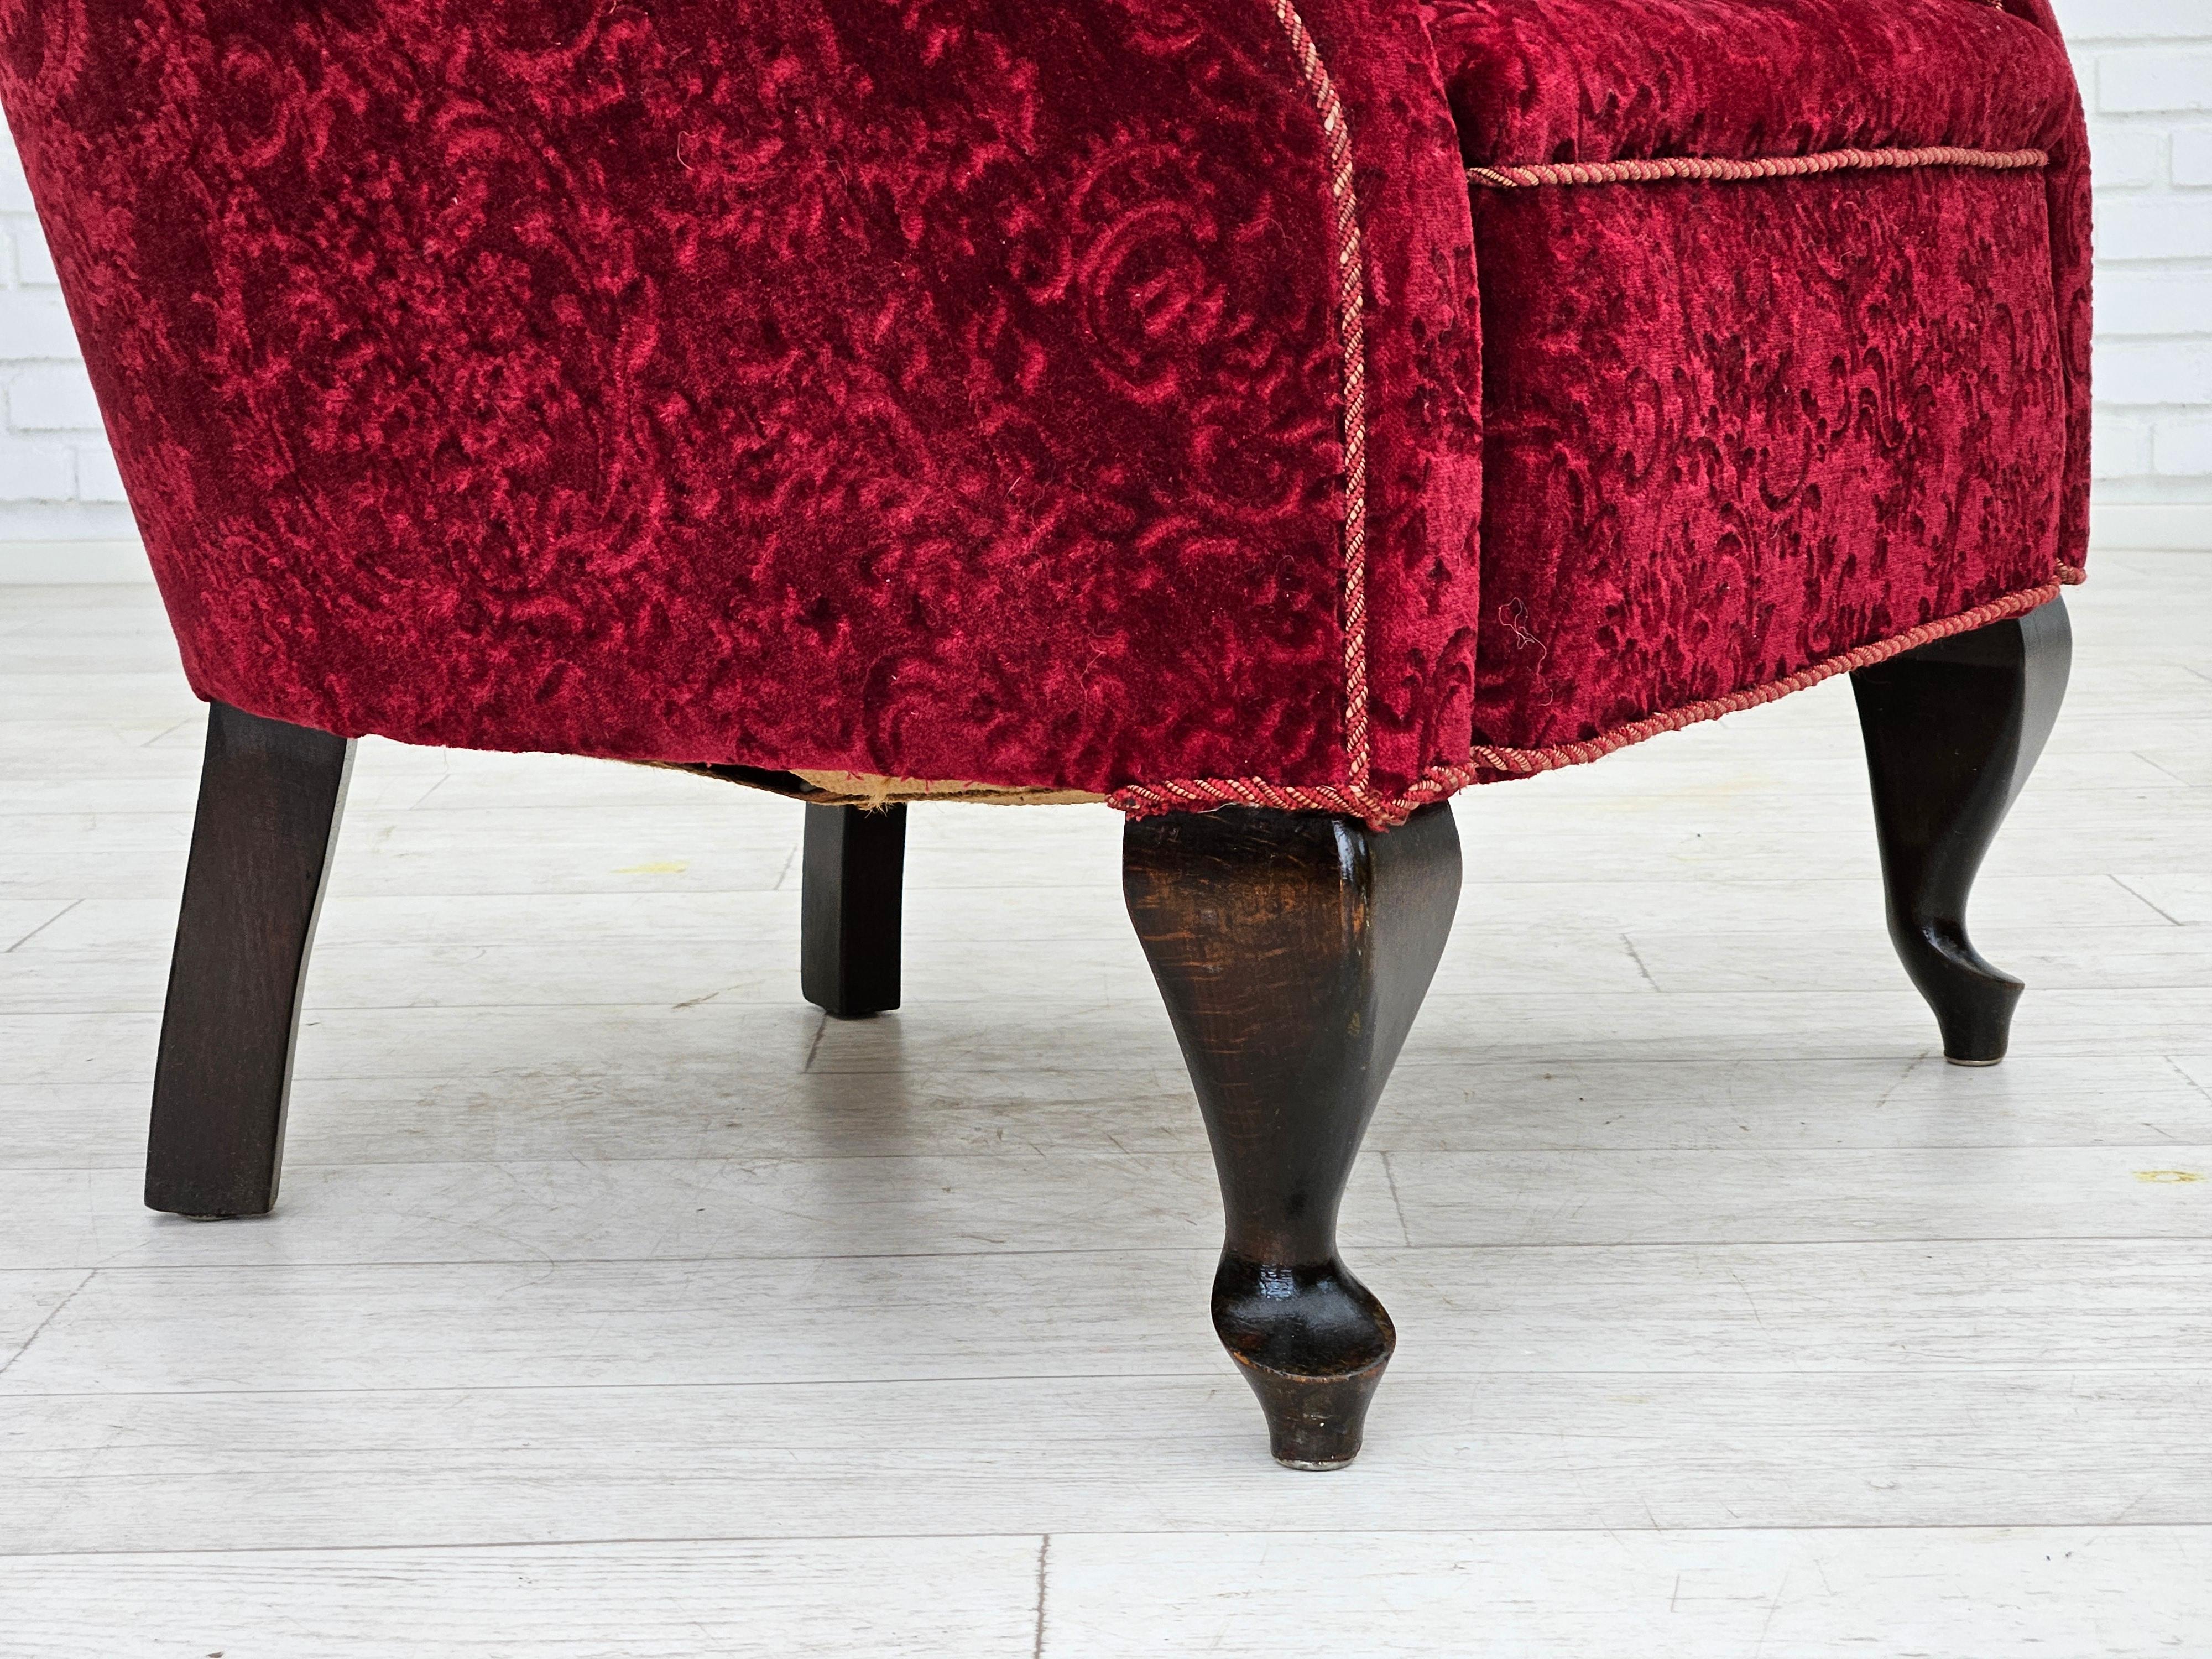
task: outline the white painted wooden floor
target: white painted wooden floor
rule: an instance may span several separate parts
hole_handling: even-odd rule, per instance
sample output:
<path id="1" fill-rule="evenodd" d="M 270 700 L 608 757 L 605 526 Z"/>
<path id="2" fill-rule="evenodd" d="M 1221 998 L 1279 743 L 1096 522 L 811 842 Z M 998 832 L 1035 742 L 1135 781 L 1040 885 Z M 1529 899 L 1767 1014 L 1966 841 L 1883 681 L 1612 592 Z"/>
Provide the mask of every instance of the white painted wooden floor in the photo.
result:
<path id="1" fill-rule="evenodd" d="M 1205 1316 L 1218 1211 L 1195 1108 L 1117 893 L 1118 820 L 1103 809 L 919 808 L 912 817 L 905 1011 L 828 1027 L 796 994 L 796 805 L 731 787 L 609 763 L 363 747 L 308 996 L 282 1209 L 270 1219 L 199 1226 L 139 1207 L 143 1120 L 203 728 L 150 589 L 0 590 L 0 1656 L 1528 1656 L 1534 1659 L 2212 1655 L 2212 557 L 2107 554 L 2073 601 L 2080 641 L 2069 709 L 1979 887 L 1979 940 L 2032 984 L 2003 1068 L 1949 1069 L 1886 943 L 1850 693 L 1841 683 L 1574 771 L 1461 799 L 1468 880 L 1454 945 L 1379 1116 L 1347 1207 L 1348 1255 L 1395 1312 L 1402 1343 L 1357 1467 L 1336 1476 L 1282 1472 Z"/>

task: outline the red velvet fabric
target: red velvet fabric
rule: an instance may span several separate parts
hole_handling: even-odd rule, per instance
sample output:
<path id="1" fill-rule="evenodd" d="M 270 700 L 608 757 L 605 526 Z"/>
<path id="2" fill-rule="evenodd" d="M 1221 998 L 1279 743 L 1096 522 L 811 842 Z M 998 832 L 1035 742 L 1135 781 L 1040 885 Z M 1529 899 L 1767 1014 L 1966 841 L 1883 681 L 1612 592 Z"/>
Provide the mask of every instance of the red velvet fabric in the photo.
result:
<path id="1" fill-rule="evenodd" d="M 1299 0 L 1298 9 L 1348 110 L 1364 279 L 1367 435 L 1364 641 L 1373 791 L 1388 797 L 1411 785 L 1430 767 L 1463 761 L 1471 722 L 1479 576 L 1477 540 L 1482 485 L 1479 313 L 1469 203 L 1440 70 L 1420 9 L 1402 0 Z M 1225 775 L 1152 769 L 1124 781 Z"/>
<path id="2" fill-rule="evenodd" d="M 1085 0 L 1030 9 L 987 0 L 410 0 L 272 7 L 250 0 L 0 0 L 0 85 L 194 686 L 263 714 L 404 740 L 1091 789 L 1200 778 L 1344 787 L 1364 728 L 1378 800 L 1467 761 L 1470 742 L 1535 744 L 1773 674 L 2048 571 L 2085 524 L 2087 237 L 2081 122 L 2043 0 Z M 2049 148 L 2048 179 L 1950 172 L 1726 185 L 1636 185 L 1468 198 L 1464 160 L 1791 152 L 1846 143 Z M 1335 311 L 1347 283 L 1361 307 L 1357 375 Z"/>
<path id="3" fill-rule="evenodd" d="M 1586 740 L 1648 715 L 1770 683 L 1834 655 L 2053 580 L 2066 429 L 2039 176 L 1929 167 L 1891 175 L 1478 191 L 1475 205 L 1484 273 L 1487 470 L 1476 742 L 1525 750 Z"/>
<path id="4" fill-rule="evenodd" d="M 1834 149 L 1955 146 L 1993 149 L 2046 147 L 2058 138 L 2073 101 L 2071 70 L 2057 41 L 1979 0 L 1426 0 L 1464 154 L 1469 164 L 1591 161 L 1674 155 L 1735 158 L 1804 155 Z"/>
<path id="5" fill-rule="evenodd" d="M 1344 771 L 1342 391 L 1322 124 L 1278 20 L 1264 3 L 1006 6 L 983 0 L 667 0 L 644 5 L 480 0 L 271 7 L 257 0 L 0 0 L 0 82 L 194 685 L 258 713 L 416 741 L 1099 788 L 1164 773 L 1334 780 Z M 1382 762 L 1406 775 L 1464 740 L 1471 684 L 1472 538 L 1480 481 L 1468 217 L 1436 71 L 1413 13 L 1330 0 L 1316 8 L 1354 120 L 1370 242 L 1370 471 L 1388 495 L 1371 540 Z"/>
<path id="6" fill-rule="evenodd" d="M 2060 318 L 2069 420 L 2059 546 L 2062 562 L 2079 568 L 2087 552 L 2089 476 L 2090 175 L 2083 110 L 2047 0 L 1425 0 L 1467 161 L 1480 165 L 1698 155 L 1742 159 L 1853 149 L 2042 149 L 2052 157 L 2045 179 L 2052 287 Z"/>
<path id="7" fill-rule="evenodd" d="M 2063 117 L 2046 149 L 2052 159 L 2045 175 L 2045 202 L 2068 405 L 2068 445 L 2063 489 L 2060 548 L 2061 562 L 2079 570 L 2085 564 L 2088 538 L 2091 474 L 2093 219 L 2091 163 L 2085 116 L 2079 96 L 2069 85 L 2063 97 Z M 2063 44 L 2061 32 L 2049 0 L 2003 0 L 2003 10 L 2031 23 L 2054 44 Z"/>

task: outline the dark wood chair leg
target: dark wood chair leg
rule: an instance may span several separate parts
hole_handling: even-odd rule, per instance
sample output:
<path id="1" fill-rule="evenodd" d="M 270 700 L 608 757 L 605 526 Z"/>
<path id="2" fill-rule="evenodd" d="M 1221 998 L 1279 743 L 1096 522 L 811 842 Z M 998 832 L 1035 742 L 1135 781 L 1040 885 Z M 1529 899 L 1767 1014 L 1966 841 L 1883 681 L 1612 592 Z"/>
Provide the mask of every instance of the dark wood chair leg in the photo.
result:
<path id="1" fill-rule="evenodd" d="M 1263 1407 L 1275 1458 L 1293 1468 L 1338 1468 L 1358 1455 L 1367 1407 L 1395 1343 L 1389 1315 L 1340 1260 L 1335 1239 L 1339 1203 L 1371 1112 L 1428 988 L 1454 916 L 1462 875 L 1458 840 L 1449 806 L 1433 805 L 1386 835 L 1351 819 L 1241 808 L 1131 820 L 1125 833 L 1124 892 L 1185 1054 L 1213 1150 L 1228 1224 L 1211 1304 L 1216 1329 Z"/>
<path id="2" fill-rule="evenodd" d="M 255 716 L 218 702 L 210 705 L 203 774 L 160 1042 L 153 1097 L 145 1192 L 149 1207 L 207 1219 L 266 1213 L 276 1200 L 292 1062 L 306 970 L 355 749 L 350 741 L 319 731 Z"/>
<path id="3" fill-rule="evenodd" d="M 2070 626 L 2063 602 L 2056 599 L 2028 613 L 1927 645 L 1852 675 L 1869 758 L 1891 934 L 1908 973 L 1939 1018 L 1947 1059 L 1960 1065 L 1994 1065 L 2006 1054 L 2012 1014 L 2023 983 L 1986 963 L 1969 941 L 1964 920 L 1970 889 L 1988 848 L 2045 744 L 2063 698 L 2070 665 Z"/>
<path id="4" fill-rule="evenodd" d="M 801 895 L 802 993 L 806 1000 L 840 1018 L 862 1018 L 899 1007 L 903 859 L 907 808 L 900 804 L 878 809 L 810 805 L 806 807 Z"/>

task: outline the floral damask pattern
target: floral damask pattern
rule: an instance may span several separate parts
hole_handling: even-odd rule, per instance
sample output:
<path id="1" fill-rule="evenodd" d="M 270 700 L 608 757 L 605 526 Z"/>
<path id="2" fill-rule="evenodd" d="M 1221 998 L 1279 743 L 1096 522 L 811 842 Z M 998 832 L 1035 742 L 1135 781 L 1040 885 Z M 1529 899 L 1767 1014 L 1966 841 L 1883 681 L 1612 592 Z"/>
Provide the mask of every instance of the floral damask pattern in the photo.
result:
<path id="1" fill-rule="evenodd" d="M 1161 769 L 1330 777 L 1343 766 L 1341 397 L 1320 121 L 1267 9 L 1165 0 L 1033 9 L 962 0 L 838 0 L 769 5 L 422 0 L 273 7 L 242 0 L 9 0 L 0 6 L 0 91 L 18 128 L 131 490 L 199 690 L 264 714 L 423 741 L 1103 787 Z M 1377 422 L 1447 403 L 1401 349 Z M 1429 349 L 1468 311 L 1431 295 Z M 1424 128 L 1445 180 L 1440 99 Z"/>
<path id="2" fill-rule="evenodd" d="M 2089 167 L 2081 101 L 2047 0 L 1425 0 L 1467 161 L 1474 167 L 1690 156 L 1761 159 L 1855 149 L 1903 149 L 1950 145 L 1994 151 L 2038 149 L 2051 158 L 2045 176 L 2051 289 L 2059 313 L 2069 422 L 2060 534 L 2061 562 L 2078 568 L 2087 550 L 2089 430 Z M 1746 245 L 1735 258 L 1781 258 L 1779 252 Z"/>
<path id="3" fill-rule="evenodd" d="M 1464 155 L 1471 165 L 1598 161 L 1668 155 L 1789 156 L 1845 149 L 1908 149 L 1948 144 L 1984 149 L 2044 148 L 2057 137 L 2071 98 L 2072 74 L 2058 41 L 1980 0 L 1427 0 Z"/>
<path id="4" fill-rule="evenodd" d="M 1783 678 L 1808 665 L 2054 580 L 2067 427 L 2039 174 L 1929 168 L 1883 175 L 1839 173 L 1791 179 L 1482 191 L 1476 202 L 1486 336 L 1487 477 L 1476 742 L 1532 750 L 1587 740 L 1650 715 Z"/>
<path id="5" fill-rule="evenodd" d="M 0 0 L 0 84 L 195 687 L 252 710 L 349 733 L 820 773 L 945 779 L 1203 805 L 1209 780 L 1342 794 L 1361 710 L 1373 752 L 1370 817 L 1461 786 L 1505 751 L 1578 744 L 2034 591 L 2081 557 L 2087 482 L 2087 195 L 2081 113 L 2044 0 Z M 2039 173 L 1945 170 L 1467 191 L 1465 165 L 1943 146 L 2049 153 Z M 1364 543 L 1347 526 L 1347 434 L 1365 439 Z M 1348 404 L 1345 296 L 1354 301 L 1365 406 Z M 1331 173 L 1328 103 L 1350 138 L 1349 172 Z"/>

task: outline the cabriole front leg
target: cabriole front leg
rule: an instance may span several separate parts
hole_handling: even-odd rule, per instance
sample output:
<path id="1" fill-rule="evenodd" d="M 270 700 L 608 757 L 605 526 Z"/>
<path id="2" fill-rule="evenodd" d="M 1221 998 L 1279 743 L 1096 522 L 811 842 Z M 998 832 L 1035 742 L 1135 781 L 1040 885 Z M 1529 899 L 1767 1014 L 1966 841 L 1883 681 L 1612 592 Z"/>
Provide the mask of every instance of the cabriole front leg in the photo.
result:
<path id="1" fill-rule="evenodd" d="M 1338 1468 L 1358 1454 L 1366 1409 L 1395 1343 L 1389 1315 L 1338 1256 L 1338 1206 L 1370 1115 L 1431 981 L 1455 913 L 1461 878 L 1459 844 L 1449 806 L 1436 805 L 1382 835 L 1352 819 L 1243 808 L 1130 821 L 1125 835 L 1124 882 L 1128 907 L 1172 1018 L 1207 1127 L 1226 1210 L 1226 1238 L 1212 1296 L 1214 1327 L 1266 1412 L 1274 1457 L 1293 1468 Z"/>
<path id="2" fill-rule="evenodd" d="M 1948 1060 L 1960 1065 L 1990 1065 L 2002 1059 L 2022 982 L 1984 961 L 1968 939 L 1964 916 L 1973 879 L 2004 817 L 2039 755 L 2057 714 L 2070 666 L 2070 627 L 2063 603 L 2056 599 L 2032 611 L 1919 647 L 1852 675 L 1869 759 L 1891 935 L 1910 976 L 1937 1016 Z"/>
<path id="3" fill-rule="evenodd" d="M 274 1207 L 302 987 L 354 751 L 349 739 L 210 704 L 203 774 L 156 1063 L 145 1188 L 149 1207 L 207 1219 L 259 1214 Z"/>

